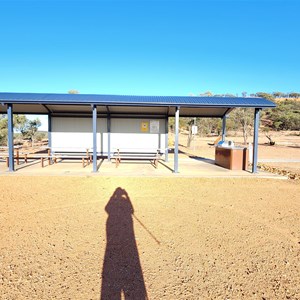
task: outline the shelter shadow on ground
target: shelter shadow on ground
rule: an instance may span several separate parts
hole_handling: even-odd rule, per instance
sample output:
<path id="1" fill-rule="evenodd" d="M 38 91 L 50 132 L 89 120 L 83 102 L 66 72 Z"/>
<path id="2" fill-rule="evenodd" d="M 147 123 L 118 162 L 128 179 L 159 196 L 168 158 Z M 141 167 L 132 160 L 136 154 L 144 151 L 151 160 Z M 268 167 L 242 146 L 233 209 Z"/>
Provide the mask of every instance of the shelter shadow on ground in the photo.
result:
<path id="1" fill-rule="evenodd" d="M 128 194 L 125 189 L 118 187 L 113 194 L 105 208 L 108 215 L 106 226 L 107 243 L 105 253 L 102 273 L 101 300 L 119 299 L 148 299 L 145 284 L 134 233 L 133 222 L 133 218 L 134 210 Z"/>

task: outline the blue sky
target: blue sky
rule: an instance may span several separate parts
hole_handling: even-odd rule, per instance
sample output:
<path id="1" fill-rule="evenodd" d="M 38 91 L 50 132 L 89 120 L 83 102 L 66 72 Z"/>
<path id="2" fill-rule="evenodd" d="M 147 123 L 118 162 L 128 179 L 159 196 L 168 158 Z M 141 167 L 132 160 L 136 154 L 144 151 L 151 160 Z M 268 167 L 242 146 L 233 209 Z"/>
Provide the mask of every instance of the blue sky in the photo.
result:
<path id="1" fill-rule="evenodd" d="M 185 95 L 202 93 L 209 90 L 215 93 L 228 93 L 239 94 L 243 91 L 250 93 L 261 91 L 271 92 L 276 91 L 300 91 L 300 25 L 299 21 L 300 1 L 283 0 L 239 1 L 188 1 L 161 1 L 157 0 L 141 1 L 90 1 L 60 1 L 50 0 L 28 1 L 0 0 L 0 92 L 51 92 L 64 93 L 71 89 L 77 89 L 81 93 L 155 95 Z"/>

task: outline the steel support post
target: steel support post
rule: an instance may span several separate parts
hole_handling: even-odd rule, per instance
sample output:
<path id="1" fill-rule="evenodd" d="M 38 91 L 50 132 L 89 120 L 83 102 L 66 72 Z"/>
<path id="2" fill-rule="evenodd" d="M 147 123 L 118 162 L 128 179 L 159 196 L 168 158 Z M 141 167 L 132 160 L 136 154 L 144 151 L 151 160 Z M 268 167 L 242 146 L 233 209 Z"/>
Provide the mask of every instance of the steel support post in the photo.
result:
<path id="1" fill-rule="evenodd" d="M 110 114 L 107 118 L 107 135 L 108 141 L 107 139 L 108 144 L 107 148 L 108 146 L 107 152 L 108 150 L 108 161 L 112 160 L 111 159 L 111 119 Z"/>
<path id="2" fill-rule="evenodd" d="M 9 163 L 9 172 L 11 172 L 15 171 L 14 164 L 14 147 L 13 128 L 13 106 L 12 104 L 8 104 L 7 107 L 8 129 L 8 145 Z"/>
<path id="3" fill-rule="evenodd" d="M 222 119 L 222 141 L 225 141 L 226 137 L 226 120 L 228 116 L 226 115 L 224 115 Z"/>
<path id="4" fill-rule="evenodd" d="M 259 126 L 260 112 L 260 108 L 255 108 L 254 117 L 254 127 L 253 146 L 253 154 L 252 169 L 252 173 L 257 173 L 258 154 L 258 140 Z"/>
<path id="5" fill-rule="evenodd" d="M 166 117 L 165 122 L 165 162 L 168 162 L 168 117 Z"/>
<path id="6" fill-rule="evenodd" d="M 51 150 L 52 144 L 52 119 L 51 114 L 48 114 L 48 146 Z"/>
<path id="7" fill-rule="evenodd" d="M 92 106 L 93 112 L 93 172 L 97 172 L 97 106 L 95 105 Z"/>
<path id="8" fill-rule="evenodd" d="M 179 115 L 180 107 L 176 107 L 175 118 L 175 141 L 174 158 L 174 173 L 178 173 L 178 155 L 179 137 Z"/>

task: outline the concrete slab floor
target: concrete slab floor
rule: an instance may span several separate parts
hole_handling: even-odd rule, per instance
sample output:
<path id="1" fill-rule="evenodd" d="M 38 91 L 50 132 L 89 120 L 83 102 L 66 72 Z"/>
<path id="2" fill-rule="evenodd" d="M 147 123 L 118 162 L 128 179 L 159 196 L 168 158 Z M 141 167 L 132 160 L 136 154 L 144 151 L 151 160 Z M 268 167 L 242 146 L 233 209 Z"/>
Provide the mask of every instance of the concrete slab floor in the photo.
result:
<path id="1" fill-rule="evenodd" d="M 11 175 L 16 176 L 20 175 L 47 176 L 124 176 L 136 177 L 138 176 L 149 177 L 167 177 L 171 176 L 182 177 L 226 177 L 230 178 L 237 177 L 287 179 L 287 177 L 281 176 L 263 171 L 259 171 L 257 174 L 253 174 L 249 171 L 233 170 L 229 170 L 218 166 L 214 164 L 214 160 L 196 157 L 192 158 L 181 157 L 179 160 L 179 173 L 174 174 L 173 169 L 174 163 L 172 156 L 169 162 L 160 161 L 157 168 L 148 161 L 122 161 L 120 165 L 116 168 L 114 161 L 109 162 L 105 159 L 98 159 L 97 163 L 98 167 L 98 172 L 93 174 L 93 166 L 92 164 L 82 167 L 81 161 L 67 160 L 59 161 L 58 163 L 49 165 L 47 161 L 44 162 L 44 167 L 42 168 L 39 160 L 31 161 L 26 164 L 22 161 L 19 166 L 15 164 L 16 172 L 8 172 L 5 162 L 0 161 L 0 175 Z"/>

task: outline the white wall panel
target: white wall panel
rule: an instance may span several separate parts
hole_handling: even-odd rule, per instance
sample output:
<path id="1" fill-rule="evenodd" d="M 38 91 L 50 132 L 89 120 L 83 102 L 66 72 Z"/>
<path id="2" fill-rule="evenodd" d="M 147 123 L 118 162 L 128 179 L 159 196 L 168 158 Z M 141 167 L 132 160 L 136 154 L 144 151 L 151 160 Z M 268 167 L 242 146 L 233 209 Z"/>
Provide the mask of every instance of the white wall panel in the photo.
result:
<path id="1" fill-rule="evenodd" d="M 120 149 L 120 151 L 137 151 L 146 152 L 150 150 L 153 151 L 157 149 L 162 149 L 164 152 L 165 144 L 165 120 L 159 120 L 159 133 L 150 133 L 150 129 L 148 132 L 141 132 L 141 122 L 148 122 L 150 125 L 150 119 L 112 119 L 111 134 L 111 150 L 114 151 L 117 149 Z"/>
<path id="2" fill-rule="evenodd" d="M 75 118 L 52 117 L 52 147 L 55 151 L 56 148 L 67 151 L 69 150 L 66 148 L 76 148 L 80 149 L 93 148 L 92 120 L 92 118 Z M 97 152 L 107 151 L 107 143 L 104 139 L 105 138 L 103 133 L 107 131 L 106 119 L 97 119 Z M 102 145 L 106 145 L 106 149 L 103 149 Z"/>
<path id="3" fill-rule="evenodd" d="M 125 119 L 111 118 L 111 151 L 118 149 L 122 151 L 153 151 L 160 148 L 163 153 L 166 146 L 165 145 L 165 120 L 161 119 L 159 120 L 159 133 L 150 133 L 150 127 L 148 132 L 141 132 L 141 123 L 146 121 L 150 125 L 150 119 Z M 52 147 L 53 149 L 69 151 L 68 149 L 75 148 L 81 151 L 87 148 L 93 148 L 92 118 L 78 118 L 74 117 L 70 118 L 58 117 L 52 117 Z M 97 152 L 100 153 L 107 154 L 108 150 L 107 120 L 103 118 L 98 118 L 97 123 Z"/>

